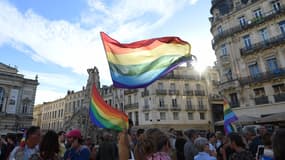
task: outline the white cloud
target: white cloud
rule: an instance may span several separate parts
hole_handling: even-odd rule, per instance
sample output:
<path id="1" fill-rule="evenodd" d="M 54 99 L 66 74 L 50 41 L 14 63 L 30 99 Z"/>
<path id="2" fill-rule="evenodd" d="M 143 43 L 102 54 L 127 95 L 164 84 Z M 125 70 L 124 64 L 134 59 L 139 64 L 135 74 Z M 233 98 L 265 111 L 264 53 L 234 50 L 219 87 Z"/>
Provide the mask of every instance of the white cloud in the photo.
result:
<path id="1" fill-rule="evenodd" d="M 193 5 L 194 5 L 199 1 L 197 0 L 190 0 L 190 4 Z"/>
<path id="2" fill-rule="evenodd" d="M 46 89 L 41 89 L 41 88 L 40 86 L 37 90 L 36 95 L 37 98 L 36 99 L 35 104 L 40 104 L 44 102 L 54 101 L 55 100 L 60 98 L 64 98 L 64 97 L 66 94 L 66 92 L 59 92 L 58 90 L 54 90 L 50 88 Z"/>
<path id="3" fill-rule="evenodd" d="M 83 75 L 87 75 L 86 69 L 95 66 L 99 69 L 102 84 L 110 83 L 111 81 L 107 62 L 99 34 L 100 31 L 105 31 L 119 41 L 139 40 L 141 36 L 150 34 L 152 30 L 156 29 L 165 23 L 168 19 L 172 17 L 175 12 L 189 4 L 189 0 L 143 0 L 115 0 L 108 4 L 104 1 L 94 0 L 88 0 L 88 7 L 87 11 L 82 11 L 80 22 L 73 23 L 63 20 L 50 20 L 37 14 L 31 9 L 21 13 L 17 8 L 6 1 L 0 1 L 0 46 L 6 43 L 22 52 L 31 56 L 35 61 L 39 61 L 43 63 L 51 62 L 66 68 L 70 68 L 76 73 Z M 51 86 L 59 87 L 63 85 L 68 88 L 75 85 L 71 80 L 73 78 L 57 75 L 53 75 L 42 73 L 38 73 L 42 83 L 47 83 Z M 57 91 L 37 90 L 40 97 L 51 92 L 58 97 Z M 56 83 L 60 80 L 65 80 L 65 83 Z M 194 4 L 198 0 L 192 0 L 190 4 Z M 54 77 L 51 81 L 50 77 Z"/>

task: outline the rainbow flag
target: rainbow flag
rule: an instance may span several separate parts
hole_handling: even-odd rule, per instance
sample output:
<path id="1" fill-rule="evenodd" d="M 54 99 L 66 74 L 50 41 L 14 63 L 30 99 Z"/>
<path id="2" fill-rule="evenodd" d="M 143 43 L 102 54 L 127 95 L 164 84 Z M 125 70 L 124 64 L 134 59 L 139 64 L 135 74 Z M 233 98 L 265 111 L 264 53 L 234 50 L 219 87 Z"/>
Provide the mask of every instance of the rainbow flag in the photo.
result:
<path id="1" fill-rule="evenodd" d="M 226 134 L 228 134 L 232 132 L 236 131 L 235 127 L 233 123 L 234 122 L 238 120 L 237 116 L 235 114 L 231 109 L 229 104 L 225 98 L 224 100 L 224 108 L 223 106 L 224 112 L 224 130 Z"/>
<path id="2" fill-rule="evenodd" d="M 128 116 L 124 113 L 112 107 L 105 102 L 99 94 L 95 85 L 93 85 L 92 90 L 91 101 L 89 113 L 90 118 L 93 123 L 99 127 L 102 128 L 115 129 L 113 130 L 121 131 L 128 128 Z"/>
<path id="3" fill-rule="evenodd" d="M 179 37 L 165 37 L 143 40 L 127 44 L 123 44 L 113 39 L 106 34 L 101 31 L 101 36 L 105 50 L 107 59 L 109 64 L 110 71 L 114 86 L 120 88 L 143 88 L 147 86 L 153 82 L 169 72 L 175 68 L 183 62 L 191 60 L 190 51 L 191 47 L 189 43 L 180 39 Z"/>

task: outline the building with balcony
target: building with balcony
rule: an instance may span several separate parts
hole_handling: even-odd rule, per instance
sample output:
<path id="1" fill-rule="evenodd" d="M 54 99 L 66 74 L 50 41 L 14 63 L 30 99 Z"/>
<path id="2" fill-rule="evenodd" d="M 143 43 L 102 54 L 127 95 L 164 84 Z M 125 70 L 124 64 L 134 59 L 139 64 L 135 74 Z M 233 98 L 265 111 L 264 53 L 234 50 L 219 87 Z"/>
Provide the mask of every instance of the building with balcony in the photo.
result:
<path id="1" fill-rule="evenodd" d="M 221 79 L 219 83 L 219 92 L 228 99 L 232 108 L 239 116 L 244 115 L 260 117 L 280 112 L 285 112 L 284 104 L 285 104 L 285 55 L 285 2 L 281 0 L 212 0 L 212 6 L 210 11 L 212 15 L 210 19 L 211 25 L 211 30 L 213 37 L 212 46 L 215 52 L 217 59 L 217 65 Z"/>
<path id="2" fill-rule="evenodd" d="M 156 127 L 164 129 L 171 128 L 181 129 L 194 128 L 206 130 L 212 127 L 212 122 L 213 118 L 212 113 L 212 101 L 210 101 L 208 95 L 213 91 L 215 87 L 207 87 L 218 81 L 218 74 L 217 70 L 209 68 L 207 72 L 201 74 L 196 71 L 190 66 L 186 67 L 179 67 L 174 70 L 145 88 L 125 90 L 124 93 L 124 110 L 133 121 L 135 126 L 144 127 Z M 221 98 L 218 104 L 221 104 Z M 213 79 L 205 79 L 210 77 Z M 223 114 L 220 111 L 219 115 Z M 208 89 L 208 88 L 210 88 L 210 93 Z M 207 74 L 211 72 L 212 74 Z"/>
<path id="3" fill-rule="evenodd" d="M 39 83 L 38 84 L 37 75 L 34 80 L 30 79 L 24 78 L 24 75 L 18 73 L 17 67 L 11 67 L 11 66 L 0 63 L 0 120 L 0 131 L 3 129 L 7 130 L 11 130 L 16 132 L 22 129 L 30 127 L 32 125 L 33 115 L 33 109 L 34 107 L 36 90 Z"/>
<path id="4" fill-rule="evenodd" d="M 33 116 L 32 125 L 35 126 L 43 126 L 41 125 L 42 123 L 42 111 L 44 104 L 38 104 L 37 106 L 36 104 L 33 110 Z"/>
<path id="5" fill-rule="evenodd" d="M 61 98 L 51 102 L 46 102 L 38 106 L 40 109 L 41 107 L 41 124 L 40 126 L 42 130 L 47 130 L 51 129 L 56 131 L 57 132 L 63 129 L 63 126 L 65 122 L 64 120 L 65 116 L 65 107 L 66 102 L 65 98 Z"/>

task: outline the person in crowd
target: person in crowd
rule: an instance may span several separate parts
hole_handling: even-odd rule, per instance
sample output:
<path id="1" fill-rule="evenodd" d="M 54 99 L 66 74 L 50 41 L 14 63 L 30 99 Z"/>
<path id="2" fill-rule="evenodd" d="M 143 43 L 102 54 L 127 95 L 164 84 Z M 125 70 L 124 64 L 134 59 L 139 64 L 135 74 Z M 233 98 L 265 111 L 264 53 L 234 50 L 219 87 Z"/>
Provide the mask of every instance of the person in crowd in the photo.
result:
<path id="1" fill-rule="evenodd" d="M 119 158 L 120 160 L 123 159 L 134 159 L 134 155 L 131 143 L 132 139 L 130 135 L 129 135 L 127 130 L 126 129 L 124 130 L 123 131 L 119 133 L 118 138 L 118 146 Z"/>
<path id="2" fill-rule="evenodd" d="M 117 146 L 113 140 L 112 139 L 110 133 L 106 132 L 104 132 L 103 135 L 103 141 L 99 146 L 99 148 L 96 156 L 96 160 L 118 160 L 119 155 L 118 154 L 118 150 Z"/>
<path id="3" fill-rule="evenodd" d="M 224 137 L 221 131 L 216 131 L 215 136 L 216 134 L 216 143 L 215 147 L 216 149 L 220 147 L 220 146 L 223 142 L 223 139 Z"/>
<path id="4" fill-rule="evenodd" d="M 198 139 L 198 134 L 196 130 L 192 129 L 190 129 L 184 132 L 184 133 L 188 139 L 184 146 L 184 154 L 185 160 L 194 160 L 194 156 L 198 154 L 198 150 L 197 149 L 194 145 L 194 142 L 197 137 Z"/>
<path id="5" fill-rule="evenodd" d="M 3 137 L 0 137 L 0 160 L 3 160 L 1 159 L 5 160 L 6 152 L 6 143 L 7 143 Z"/>
<path id="6" fill-rule="evenodd" d="M 259 136 L 262 138 L 267 132 L 268 134 L 267 128 L 263 125 L 261 125 L 258 130 L 259 132 Z"/>
<path id="7" fill-rule="evenodd" d="M 7 146 L 6 144 L 7 148 L 6 146 L 5 160 L 9 158 L 10 153 L 12 152 L 16 145 L 16 136 L 12 134 L 7 134 Z"/>
<path id="8" fill-rule="evenodd" d="M 163 132 L 160 130 L 156 128 L 150 128 L 139 138 L 138 143 L 135 148 L 135 159 L 138 160 L 171 160 L 169 153 L 171 150 L 171 148 L 168 136 Z"/>
<path id="9" fill-rule="evenodd" d="M 176 139 L 175 143 L 176 155 L 177 160 L 183 160 L 185 159 L 184 154 L 184 146 L 186 142 L 186 140 L 183 136 L 183 135 L 182 131 L 176 131 Z"/>
<path id="10" fill-rule="evenodd" d="M 272 139 L 271 141 L 272 135 L 269 133 L 265 133 L 264 135 L 263 133 L 262 140 L 262 141 L 264 145 L 264 152 L 262 158 L 262 160 L 273 160 L 274 156 L 272 146 Z"/>
<path id="11" fill-rule="evenodd" d="M 272 143 L 273 150 L 274 154 L 274 159 L 277 160 L 285 160 L 285 137 L 284 139 L 285 135 L 285 128 L 281 128 L 279 129 L 273 134 Z"/>
<path id="12" fill-rule="evenodd" d="M 231 148 L 230 145 L 230 141 L 228 137 L 226 136 L 224 136 L 222 140 L 222 141 L 221 145 L 217 148 L 217 159 L 220 160 L 229 160 L 231 156 L 234 152 Z"/>
<path id="13" fill-rule="evenodd" d="M 217 156 L 216 151 L 216 147 L 215 149 L 216 143 L 216 137 L 214 133 L 212 133 L 208 134 L 208 138 L 207 136 L 209 143 L 210 155 L 217 157 L 215 156 Z"/>
<path id="14" fill-rule="evenodd" d="M 62 159 L 64 156 L 64 154 L 66 150 L 65 143 L 65 134 L 67 134 L 63 131 L 59 131 L 58 133 L 58 137 L 59 149 L 59 155 Z"/>
<path id="15" fill-rule="evenodd" d="M 77 129 L 72 129 L 74 130 L 69 131 L 66 135 L 68 143 L 72 145 L 71 146 L 69 149 L 68 148 L 64 155 L 64 160 L 88 160 L 90 157 L 90 152 L 87 146 L 83 145 L 83 141 L 81 131 Z"/>
<path id="16" fill-rule="evenodd" d="M 258 147 L 258 145 L 262 145 L 261 137 L 259 135 L 258 137 L 256 131 L 254 127 L 247 127 L 245 128 L 244 129 L 244 134 L 246 139 L 248 143 L 249 151 L 253 154 L 251 155 L 256 155 Z"/>
<path id="17" fill-rule="evenodd" d="M 41 132 L 40 127 L 35 126 L 31 126 L 27 131 L 26 133 L 26 137 L 22 144 L 14 148 L 12 152 L 10 153 L 9 160 L 28 160 L 31 156 L 39 151 L 39 147 L 38 144 L 40 143 L 41 137 Z"/>
<path id="18" fill-rule="evenodd" d="M 231 157 L 230 159 L 233 160 L 254 160 L 254 158 L 253 154 L 245 149 L 245 144 L 242 138 L 243 137 L 238 134 L 239 133 L 232 132 L 234 133 L 230 133 L 228 136 L 230 140 L 230 146 L 234 151 L 234 152 Z"/>
<path id="19" fill-rule="evenodd" d="M 145 130 L 141 128 L 139 128 L 136 133 L 137 140 L 138 138 L 139 140 L 139 137 L 143 134 Z"/>
<path id="20" fill-rule="evenodd" d="M 207 139 L 203 137 L 198 137 L 200 138 L 195 139 L 194 144 L 197 150 L 198 150 L 198 153 L 199 154 L 195 155 L 194 160 L 216 160 L 216 157 L 212 156 L 211 157 L 209 153 L 211 152 L 210 150 L 209 143 Z"/>
<path id="21" fill-rule="evenodd" d="M 93 148 L 94 147 L 94 143 L 92 142 L 92 138 L 89 136 L 87 136 L 85 141 L 85 145 L 88 147 L 91 152 Z"/>
<path id="22" fill-rule="evenodd" d="M 39 152 L 32 155 L 29 160 L 59 160 L 61 159 L 59 155 L 60 146 L 59 143 L 58 139 L 58 135 L 55 131 L 49 130 L 43 137 L 41 142 L 40 143 L 39 148 Z"/>

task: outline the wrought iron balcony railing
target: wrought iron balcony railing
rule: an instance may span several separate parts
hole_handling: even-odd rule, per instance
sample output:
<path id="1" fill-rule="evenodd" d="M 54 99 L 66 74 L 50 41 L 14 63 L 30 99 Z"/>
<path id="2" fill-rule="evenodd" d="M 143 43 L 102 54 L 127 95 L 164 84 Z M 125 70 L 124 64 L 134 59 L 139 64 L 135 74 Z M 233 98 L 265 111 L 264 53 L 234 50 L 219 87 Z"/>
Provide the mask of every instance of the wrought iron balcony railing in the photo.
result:
<path id="1" fill-rule="evenodd" d="M 167 90 L 165 89 L 157 89 L 156 92 L 157 95 L 167 95 Z"/>
<path id="2" fill-rule="evenodd" d="M 126 89 L 128 90 L 124 90 L 124 93 L 125 95 L 134 93 L 138 92 L 138 89 Z"/>
<path id="3" fill-rule="evenodd" d="M 147 89 L 145 92 L 144 90 L 141 94 L 142 97 L 149 96 L 149 91 Z"/>
<path id="4" fill-rule="evenodd" d="M 181 108 L 179 105 L 172 105 L 170 108 L 170 110 L 174 111 L 178 111 L 182 109 Z"/>
<path id="5" fill-rule="evenodd" d="M 173 90 L 168 90 L 170 96 L 171 95 L 179 95 L 179 90 L 175 90 L 171 89 Z"/>
<path id="6" fill-rule="evenodd" d="M 254 18 L 248 21 L 249 22 L 243 25 L 238 25 L 223 31 L 214 37 L 213 41 L 212 42 L 213 47 L 215 45 L 221 40 L 227 37 L 235 34 L 239 32 L 241 32 L 247 29 L 249 29 L 259 24 L 263 23 L 276 17 L 279 17 L 276 15 L 281 15 L 285 13 L 285 9 L 284 5 L 282 5 L 279 10 L 272 10 L 266 13 L 261 17 L 257 18 Z"/>
<path id="7" fill-rule="evenodd" d="M 195 111 L 196 109 L 194 105 L 186 104 L 185 109 L 187 111 Z"/>
<path id="8" fill-rule="evenodd" d="M 246 84 L 262 82 L 269 81 L 275 78 L 284 77 L 285 75 L 285 68 L 279 68 L 277 69 L 276 69 L 272 71 L 263 72 L 258 74 L 246 77 L 239 78 L 239 81 L 241 85 L 246 85 Z"/>
<path id="9" fill-rule="evenodd" d="M 205 91 L 203 90 L 195 90 L 195 96 L 205 96 Z"/>
<path id="10" fill-rule="evenodd" d="M 165 111 L 169 109 L 167 105 L 164 104 L 164 105 L 157 106 L 156 109 L 160 111 Z"/>
<path id="11" fill-rule="evenodd" d="M 267 49 L 277 45 L 283 44 L 285 41 L 285 36 L 284 34 L 280 34 L 280 35 L 273 37 L 267 40 L 263 41 L 253 44 L 249 47 L 245 47 L 240 49 L 241 56 L 245 56 L 258 52 L 258 51 Z"/>
<path id="12" fill-rule="evenodd" d="M 268 104 L 269 103 L 268 98 L 268 96 L 262 96 L 260 97 L 256 97 L 254 98 L 256 106 L 257 105 Z"/>
<path id="13" fill-rule="evenodd" d="M 275 102 L 281 102 L 285 101 L 285 93 L 278 93 L 280 94 L 275 94 L 274 96 Z"/>
<path id="14" fill-rule="evenodd" d="M 125 110 L 132 109 L 138 109 L 138 105 L 139 107 L 138 103 L 134 103 L 132 104 L 126 104 L 125 106 Z"/>
<path id="15" fill-rule="evenodd" d="M 194 96 L 194 91 L 192 90 L 184 90 L 183 95 L 186 96 Z"/>

